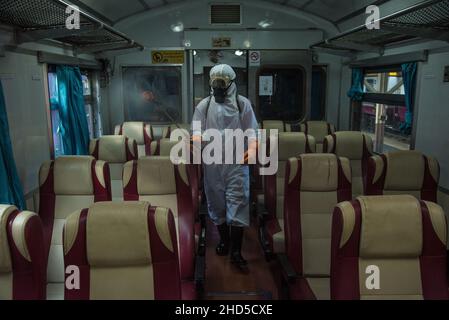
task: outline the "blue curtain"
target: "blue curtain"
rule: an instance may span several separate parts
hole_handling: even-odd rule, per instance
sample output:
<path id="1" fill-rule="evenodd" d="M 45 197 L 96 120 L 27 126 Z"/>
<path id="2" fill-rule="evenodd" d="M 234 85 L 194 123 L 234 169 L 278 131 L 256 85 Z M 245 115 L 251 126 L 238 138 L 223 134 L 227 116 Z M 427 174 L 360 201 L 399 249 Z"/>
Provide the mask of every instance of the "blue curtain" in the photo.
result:
<path id="1" fill-rule="evenodd" d="M 362 101 L 364 92 L 363 90 L 364 80 L 364 73 L 362 69 L 360 68 L 353 68 L 352 71 L 352 85 L 350 89 L 347 94 L 353 101 Z"/>
<path id="2" fill-rule="evenodd" d="M 412 126 L 413 121 L 414 99 L 416 87 L 417 62 L 407 63 L 401 65 L 403 79 L 405 91 L 405 102 L 407 110 L 405 117 L 405 121 L 400 128 L 402 132 L 407 133 L 405 134 L 410 134 Z"/>
<path id="3" fill-rule="evenodd" d="M 63 142 L 64 152 L 65 155 L 87 155 L 89 144 L 89 132 L 84 102 L 82 76 L 78 67 L 61 66 L 57 66 L 56 69 L 58 85 L 58 101 L 51 104 L 57 107 L 60 119 L 60 130 Z"/>
<path id="4" fill-rule="evenodd" d="M 0 81 L 0 185 L 0 204 L 11 204 L 16 206 L 23 211 L 26 207 L 22 188 L 16 167 L 13 152 L 9 131 L 9 127 L 2 85 Z"/>

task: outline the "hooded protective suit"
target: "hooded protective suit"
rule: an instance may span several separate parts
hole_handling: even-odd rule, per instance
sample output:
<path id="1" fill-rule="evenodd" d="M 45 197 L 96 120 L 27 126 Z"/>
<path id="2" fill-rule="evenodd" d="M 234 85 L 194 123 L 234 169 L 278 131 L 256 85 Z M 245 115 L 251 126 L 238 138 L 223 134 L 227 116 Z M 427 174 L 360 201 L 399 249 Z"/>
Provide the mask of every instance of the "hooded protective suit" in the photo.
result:
<path id="1" fill-rule="evenodd" d="M 204 171 L 205 191 L 208 204 L 208 212 L 214 224 L 218 226 L 226 223 L 231 226 L 238 227 L 244 227 L 249 226 L 249 209 L 250 187 L 249 168 L 236 159 L 235 164 L 214 164 L 204 165 Z M 211 87 L 214 79 L 225 79 L 230 80 L 230 85 L 226 86 L 224 103 L 218 103 L 214 94 L 200 102 L 195 111 L 192 121 L 201 121 L 202 132 L 193 132 L 193 136 L 198 136 L 208 129 L 218 129 L 222 135 L 222 151 L 226 150 L 226 142 L 224 138 L 224 129 L 242 129 L 245 133 L 246 129 L 253 129 L 255 134 L 248 138 L 255 140 L 258 124 L 250 102 L 246 97 L 237 96 L 237 88 L 234 82 L 236 75 L 232 68 L 227 65 L 218 65 L 211 70 Z"/>

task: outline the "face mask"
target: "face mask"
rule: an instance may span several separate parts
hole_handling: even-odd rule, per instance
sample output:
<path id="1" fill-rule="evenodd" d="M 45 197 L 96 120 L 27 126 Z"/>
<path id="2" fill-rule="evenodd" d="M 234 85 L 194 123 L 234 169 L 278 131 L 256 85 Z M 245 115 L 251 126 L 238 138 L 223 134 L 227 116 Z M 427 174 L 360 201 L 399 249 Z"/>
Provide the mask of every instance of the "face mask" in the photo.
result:
<path id="1" fill-rule="evenodd" d="M 213 93 L 216 102 L 221 104 L 225 102 L 227 94 L 228 91 L 232 84 L 232 81 L 231 83 L 227 88 L 219 87 L 213 87 Z"/>

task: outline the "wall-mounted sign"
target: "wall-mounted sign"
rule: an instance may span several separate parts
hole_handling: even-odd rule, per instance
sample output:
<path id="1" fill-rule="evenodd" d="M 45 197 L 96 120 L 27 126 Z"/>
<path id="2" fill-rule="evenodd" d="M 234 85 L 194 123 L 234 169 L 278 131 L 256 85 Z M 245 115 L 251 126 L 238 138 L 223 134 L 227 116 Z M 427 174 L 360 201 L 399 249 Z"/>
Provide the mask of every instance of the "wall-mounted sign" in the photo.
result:
<path id="1" fill-rule="evenodd" d="M 184 64 L 185 60 L 185 54 L 183 50 L 161 50 L 157 51 L 152 51 L 152 63 L 155 64 Z"/>
<path id="2" fill-rule="evenodd" d="M 249 65 L 252 66 L 260 66 L 261 60 L 261 55 L 260 51 L 250 51 L 249 54 Z"/>
<path id="3" fill-rule="evenodd" d="M 273 94 L 273 76 L 260 76 L 259 79 L 259 96 L 272 96 Z"/>
<path id="4" fill-rule="evenodd" d="M 212 47 L 219 48 L 224 48 L 231 47 L 231 38 L 229 37 L 219 37 L 215 38 L 212 38 Z"/>

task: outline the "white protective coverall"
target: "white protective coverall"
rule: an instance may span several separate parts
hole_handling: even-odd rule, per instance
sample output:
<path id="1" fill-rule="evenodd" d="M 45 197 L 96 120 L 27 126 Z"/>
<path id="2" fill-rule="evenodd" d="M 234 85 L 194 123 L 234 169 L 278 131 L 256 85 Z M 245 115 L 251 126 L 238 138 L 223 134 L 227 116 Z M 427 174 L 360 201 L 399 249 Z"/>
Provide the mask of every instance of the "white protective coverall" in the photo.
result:
<path id="1" fill-rule="evenodd" d="M 239 159 L 235 159 L 234 164 L 214 164 L 204 165 L 204 177 L 205 191 L 208 204 L 208 212 L 214 224 L 218 226 L 226 223 L 231 226 L 238 227 L 245 227 L 249 226 L 249 219 L 250 182 L 248 165 L 242 165 Z M 253 129 L 255 134 L 248 138 L 256 140 L 257 136 L 258 123 L 255 116 L 253 109 L 249 100 L 243 96 L 239 96 L 237 102 L 237 88 L 234 82 L 227 90 L 225 103 L 217 103 L 214 95 L 201 101 L 196 108 L 192 121 L 201 121 L 201 127 L 203 132 L 198 132 L 192 131 L 194 136 L 202 135 L 208 129 L 216 129 L 221 132 L 223 144 L 221 148 L 225 154 L 225 129 L 242 129 L 244 133 L 248 129 Z M 217 75 L 230 77 L 231 80 L 235 80 L 236 75 L 233 69 L 226 65 L 218 65 L 212 69 L 210 74 L 211 78 Z"/>

